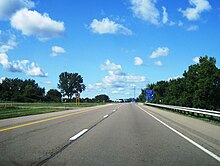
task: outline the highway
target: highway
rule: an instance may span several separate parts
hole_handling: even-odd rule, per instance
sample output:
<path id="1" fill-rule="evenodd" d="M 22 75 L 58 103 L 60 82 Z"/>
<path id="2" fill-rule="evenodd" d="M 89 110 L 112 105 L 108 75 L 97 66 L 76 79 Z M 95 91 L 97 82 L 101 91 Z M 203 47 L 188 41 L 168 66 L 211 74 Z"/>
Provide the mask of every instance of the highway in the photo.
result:
<path id="1" fill-rule="evenodd" d="M 78 165 L 82 166 L 89 165 L 93 166 L 96 165 L 119 165 L 117 166 L 126 165 L 170 165 L 198 165 L 203 166 L 211 165 L 215 166 L 220 165 L 220 126 L 160 109 L 133 103 L 120 103 L 118 104 L 112 104 L 101 106 L 77 109 L 59 112 L 2 120 L 0 120 L 0 165 L 66 165 Z"/>

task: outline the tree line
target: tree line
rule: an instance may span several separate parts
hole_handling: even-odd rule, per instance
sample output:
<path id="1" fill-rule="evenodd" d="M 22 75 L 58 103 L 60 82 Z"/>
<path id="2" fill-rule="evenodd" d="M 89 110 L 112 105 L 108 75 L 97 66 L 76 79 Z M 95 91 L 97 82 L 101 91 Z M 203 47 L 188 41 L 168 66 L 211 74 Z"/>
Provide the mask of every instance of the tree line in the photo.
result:
<path id="1" fill-rule="evenodd" d="M 5 78 L 0 85 L 0 100 L 5 101 L 25 102 L 41 102 L 50 101 L 57 102 L 61 101 L 61 94 L 58 90 L 54 89 L 50 89 L 45 96 L 45 88 L 41 88 L 35 81 L 30 79 L 24 80 L 16 78 L 15 79 Z"/>
<path id="2" fill-rule="evenodd" d="M 85 90 L 86 86 L 83 84 L 83 80 L 82 76 L 77 73 L 72 73 L 64 72 L 59 75 L 59 82 L 57 85 L 60 90 L 60 92 L 56 89 L 50 89 L 46 94 L 45 92 L 45 88 L 41 88 L 35 80 L 29 79 L 24 80 L 16 78 L 15 79 L 5 78 L 0 85 L 0 100 L 3 101 L 25 102 L 61 102 L 63 98 L 64 103 L 65 102 L 75 102 L 74 94 L 80 93 Z M 109 96 L 105 95 L 98 95 L 91 99 L 89 98 L 83 98 L 82 97 L 81 102 L 110 102 Z"/>
<path id="3" fill-rule="evenodd" d="M 151 89 L 154 90 L 155 95 L 154 99 L 149 102 L 157 103 L 182 106 L 189 107 L 201 108 L 205 109 L 220 110 L 220 69 L 216 65 L 216 59 L 213 57 L 204 56 L 199 58 L 199 63 L 189 66 L 188 70 L 184 72 L 182 78 L 172 79 L 168 81 L 160 81 L 156 83 L 150 84 L 148 85 L 147 89 Z M 145 100 L 145 94 L 143 89 L 141 94 L 138 98 L 140 102 Z"/>

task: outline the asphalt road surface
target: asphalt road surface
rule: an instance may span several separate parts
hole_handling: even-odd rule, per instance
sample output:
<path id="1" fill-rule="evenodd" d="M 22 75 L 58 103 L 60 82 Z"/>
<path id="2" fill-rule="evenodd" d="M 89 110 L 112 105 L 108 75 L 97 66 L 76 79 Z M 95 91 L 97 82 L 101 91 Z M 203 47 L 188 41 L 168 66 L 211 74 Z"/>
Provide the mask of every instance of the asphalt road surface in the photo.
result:
<path id="1" fill-rule="evenodd" d="M 212 124 L 173 113 L 137 104 L 129 103 L 127 104 L 114 104 L 87 108 L 83 108 L 79 110 L 71 110 L 62 112 L 16 118 L 4 120 L 0 120 L 0 165 L 71 165 L 80 165 L 84 166 L 91 165 L 107 165 L 111 166 L 116 165 L 120 166 L 123 165 L 170 165 L 200 165 L 220 165 L 220 126 Z"/>

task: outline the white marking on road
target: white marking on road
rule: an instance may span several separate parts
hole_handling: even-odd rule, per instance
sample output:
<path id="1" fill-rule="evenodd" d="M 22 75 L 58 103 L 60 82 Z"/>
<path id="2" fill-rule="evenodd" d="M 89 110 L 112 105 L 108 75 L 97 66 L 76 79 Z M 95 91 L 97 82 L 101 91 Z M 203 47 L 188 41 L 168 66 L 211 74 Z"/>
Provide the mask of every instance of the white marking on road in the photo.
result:
<path id="1" fill-rule="evenodd" d="M 175 129 L 171 127 L 156 117 L 139 106 L 136 107 L 138 107 L 143 111 L 149 115 L 162 124 L 177 134 L 192 144 L 201 150 L 209 155 L 215 159 L 220 162 L 220 157 L 215 154 L 212 152 L 208 150 L 202 146 L 192 140 Z"/>
<path id="2" fill-rule="evenodd" d="M 73 141 L 80 137 L 81 136 L 88 131 L 88 129 L 84 129 L 77 134 L 70 138 L 69 140 Z"/>
<path id="3" fill-rule="evenodd" d="M 114 108 L 113 112 L 117 111 L 115 110 Z"/>
<path id="4" fill-rule="evenodd" d="M 110 115 L 106 115 L 102 118 L 106 118 Z"/>

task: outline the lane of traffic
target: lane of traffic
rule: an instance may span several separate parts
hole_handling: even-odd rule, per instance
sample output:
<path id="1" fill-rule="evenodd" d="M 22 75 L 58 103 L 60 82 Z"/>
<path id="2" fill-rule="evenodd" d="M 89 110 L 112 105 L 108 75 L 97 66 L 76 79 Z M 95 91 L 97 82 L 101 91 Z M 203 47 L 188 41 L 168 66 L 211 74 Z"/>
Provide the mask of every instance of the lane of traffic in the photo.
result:
<path id="1" fill-rule="evenodd" d="M 201 145 L 210 151 L 219 156 L 220 156 L 220 129 L 219 125 L 210 123 L 197 119 L 182 115 L 183 114 L 178 114 L 170 111 L 162 110 L 158 108 L 142 105 L 138 105 L 145 110 L 158 118 L 169 125 L 170 126 L 182 133 L 188 137 Z"/>
<path id="2" fill-rule="evenodd" d="M 41 123 L 3 132 L 1 132 L 0 137 L 0 164 L 9 164 L 17 163 L 21 165 L 28 165 L 32 164 L 37 163 L 50 155 L 67 144 L 69 142 L 69 138 L 80 131 L 84 128 L 88 128 L 92 126 L 102 119 L 105 115 L 110 113 L 119 106 L 116 105 L 113 105 L 105 107 L 99 107 L 95 110 L 90 111 L 60 118 Z"/>

